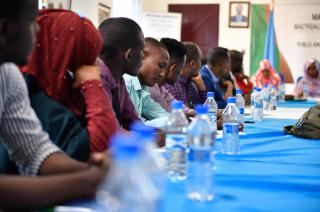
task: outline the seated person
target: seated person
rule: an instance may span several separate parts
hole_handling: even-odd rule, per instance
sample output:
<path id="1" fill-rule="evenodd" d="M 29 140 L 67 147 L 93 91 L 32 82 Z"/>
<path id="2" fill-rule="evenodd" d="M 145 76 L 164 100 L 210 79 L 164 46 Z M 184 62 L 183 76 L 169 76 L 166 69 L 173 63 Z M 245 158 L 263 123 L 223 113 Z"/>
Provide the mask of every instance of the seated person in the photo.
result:
<path id="1" fill-rule="evenodd" d="M 28 97 L 26 84 L 17 66 L 13 64 L 25 65 L 29 54 L 34 46 L 35 36 L 39 28 L 35 19 L 38 12 L 38 5 L 37 1 L 29 0 L 14 0 L 10 1 L 1 1 L 0 6 L 0 87 L 1 94 L 0 100 L 0 141 L 8 151 L 11 159 L 15 161 L 21 174 L 33 176 L 38 175 L 45 175 L 41 177 L 30 177 L 24 176 L 0 175 L 0 208 L 7 211 L 29 211 L 57 204 L 75 199 L 94 197 L 96 188 L 102 181 L 110 163 L 107 156 L 103 154 L 94 154 L 90 161 L 90 165 L 78 162 L 70 158 L 61 152 L 59 148 L 50 141 L 47 133 L 43 131 L 39 121 L 30 105 Z"/>
<path id="2" fill-rule="evenodd" d="M 163 76 L 159 80 L 153 87 L 149 87 L 149 91 L 152 99 L 159 103 L 161 106 L 169 112 L 171 112 L 171 103 L 176 99 L 166 88 L 166 86 L 172 84 L 176 82 L 178 77 L 181 73 L 181 69 L 185 62 L 185 56 L 186 52 L 184 46 L 179 42 L 173 39 L 163 38 L 160 44 L 168 51 L 170 56 L 170 60 L 169 64 L 165 70 Z M 195 114 L 194 110 L 190 109 L 184 104 L 184 111 L 187 116 L 194 116 Z M 169 43 L 174 43 L 172 44 Z"/>
<path id="3" fill-rule="evenodd" d="M 318 60 L 314 59 L 310 59 L 308 60 L 307 60 L 304 66 L 304 74 L 303 78 L 298 81 L 294 89 L 293 93 L 296 97 L 300 98 L 303 97 L 304 86 L 308 86 L 309 95 L 312 97 L 320 97 L 320 64 Z"/>
<path id="4" fill-rule="evenodd" d="M 200 48 L 195 43 L 189 42 L 184 42 L 183 44 L 186 50 L 186 65 L 182 68 L 182 72 L 177 81 L 173 84 L 166 83 L 166 88 L 175 98 L 175 99 L 183 101 L 186 106 L 190 108 L 193 108 L 195 104 L 202 104 L 206 101 L 207 95 L 206 88 L 202 79 L 199 73 L 201 66 L 201 60 L 202 54 Z M 167 42 L 168 49 L 173 49 L 170 43 L 171 42 Z"/>
<path id="5" fill-rule="evenodd" d="M 273 68 L 271 64 L 268 60 L 265 59 L 261 61 L 258 69 L 254 75 L 253 74 L 252 80 L 255 86 L 262 89 L 265 84 L 269 85 L 270 84 L 274 86 L 278 87 L 278 85 L 281 81 L 281 79 L 279 75 Z"/>
<path id="6" fill-rule="evenodd" d="M 157 128 L 163 129 L 166 125 L 167 119 L 170 114 L 158 103 L 153 100 L 150 96 L 147 86 L 153 87 L 159 79 L 168 65 L 169 61 L 169 56 L 167 51 L 159 42 L 152 38 L 146 38 L 145 43 L 143 61 L 137 77 L 125 74 L 123 77 L 125 81 L 128 92 L 135 107 L 138 115 L 147 125 Z"/>
<path id="7" fill-rule="evenodd" d="M 56 10 L 43 10 L 37 18 L 39 26 L 43 29 L 37 35 L 37 42 L 36 47 L 30 57 L 28 65 L 22 68 L 22 72 L 33 76 L 37 85 L 46 95 L 68 108 L 78 117 L 84 121 L 88 131 L 90 152 L 106 150 L 110 137 L 114 134 L 117 129 L 117 122 L 109 100 L 106 96 L 104 90 L 101 85 L 100 72 L 97 67 L 84 66 L 94 64 L 102 47 L 102 40 L 99 33 L 88 19 L 82 18 L 78 15 L 70 11 Z M 49 117 L 48 120 L 53 119 L 55 117 Z M 68 48 L 66 48 L 66 40 L 67 44 Z"/>
<path id="8" fill-rule="evenodd" d="M 233 86 L 232 82 L 228 81 L 221 81 L 229 75 L 230 67 L 230 57 L 228 51 L 228 49 L 220 47 L 216 47 L 209 50 L 207 54 L 207 64 L 202 66 L 200 73 L 206 87 L 206 90 L 209 91 L 214 92 L 214 97 L 219 109 L 224 109 L 227 104 L 226 100 L 228 97 L 233 95 Z M 226 91 L 224 95 L 222 89 L 222 88 L 219 86 L 223 86 Z"/>
<path id="9" fill-rule="evenodd" d="M 231 66 L 231 72 L 234 77 L 239 88 L 242 90 L 243 94 L 251 94 L 251 93 L 253 89 L 253 84 L 248 76 L 244 74 L 243 67 L 243 55 L 241 52 L 234 50 L 230 50 Z"/>
<path id="10" fill-rule="evenodd" d="M 115 113 L 119 123 L 124 129 L 129 130 L 130 124 L 139 119 L 136 113 L 135 108 L 128 93 L 124 80 L 122 77 L 125 73 L 133 76 L 137 76 L 139 68 L 141 67 L 144 42 L 144 37 L 141 29 L 137 23 L 130 19 L 126 18 L 109 18 L 100 23 L 99 30 L 103 39 L 103 48 L 99 57 L 103 62 L 100 63 L 101 75 L 104 87 L 112 104 Z"/>

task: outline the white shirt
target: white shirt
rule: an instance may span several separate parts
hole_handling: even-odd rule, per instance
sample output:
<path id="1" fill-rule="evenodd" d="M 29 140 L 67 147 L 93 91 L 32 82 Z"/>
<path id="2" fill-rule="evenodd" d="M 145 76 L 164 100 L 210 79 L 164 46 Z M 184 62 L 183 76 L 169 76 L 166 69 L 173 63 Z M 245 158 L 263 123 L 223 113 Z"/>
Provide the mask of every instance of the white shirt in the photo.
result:
<path id="1" fill-rule="evenodd" d="M 25 175 L 37 175 L 39 169 L 43 161 L 51 154 L 60 151 L 58 147 L 51 142 L 47 133 L 42 130 L 42 126 L 35 113 L 31 107 L 27 91 L 27 87 L 22 75 L 17 66 L 11 63 L 8 63 L 0 65 L 0 141 L 7 150 L 10 158 L 12 160 L 16 163 L 20 172 Z"/>

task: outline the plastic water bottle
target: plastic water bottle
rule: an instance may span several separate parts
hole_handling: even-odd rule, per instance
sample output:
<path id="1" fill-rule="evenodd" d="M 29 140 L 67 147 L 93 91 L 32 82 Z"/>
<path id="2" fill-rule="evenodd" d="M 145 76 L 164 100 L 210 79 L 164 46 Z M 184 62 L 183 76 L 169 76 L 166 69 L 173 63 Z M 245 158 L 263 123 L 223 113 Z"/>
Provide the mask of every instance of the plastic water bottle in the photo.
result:
<path id="1" fill-rule="evenodd" d="M 209 201 L 213 200 L 215 195 L 214 190 L 214 147 L 214 135 L 213 129 L 211 125 L 210 120 L 207 114 L 208 106 L 196 105 L 196 117 L 189 126 L 187 135 L 188 135 L 189 150 L 188 157 L 188 177 L 186 182 L 187 184 L 187 195 L 189 199 L 197 201 Z"/>
<path id="2" fill-rule="evenodd" d="M 239 134 L 239 113 L 237 108 L 235 104 L 236 100 L 235 97 L 228 97 L 227 102 L 228 103 L 222 114 L 223 124 L 223 131 L 222 144 L 221 153 L 226 154 L 238 154 L 240 153 Z"/>
<path id="3" fill-rule="evenodd" d="M 213 127 L 214 132 L 216 135 L 217 129 L 217 120 L 218 106 L 215 100 L 214 99 L 214 92 L 208 92 L 207 95 L 207 99 L 204 104 L 204 105 L 208 107 L 208 115 L 210 120 Z"/>
<path id="4" fill-rule="evenodd" d="M 242 96 L 242 90 L 240 89 L 236 89 L 236 97 L 235 95 L 236 101 L 236 106 L 239 112 L 239 122 L 243 124 L 244 122 L 244 115 L 245 101 L 243 97 Z"/>
<path id="5" fill-rule="evenodd" d="M 169 178 L 174 181 L 178 180 L 182 180 L 186 179 L 187 175 L 187 142 L 186 133 L 188 125 L 188 121 L 182 109 L 184 104 L 180 101 L 174 101 L 172 104 L 172 111 L 167 123 L 166 128 L 166 151 L 167 167 L 166 167 Z"/>
<path id="6" fill-rule="evenodd" d="M 259 88 L 255 87 L 254 88 L 252 94 L 251 92 L 250 101 L 250 114 L 252 118 L 253 116 L 254 107 L 254 103 L 257 93 L 257 89 Z"/>
<path id="7" fill-rule="evenodd" d="M 130 134 L 121 134 L 119 133 L 114 136 L 112 140 L 112 149 L 113 163 L 104 182 L 100 186 L 96 195 L 96 199 L 99 205 L 104 208 L 98 211 L 113 211 L 117 212 L 130 211 L 140 211 L 145 212 L 152 211 L 156 211 L 160 203 L 160 194 L 157 187 L 153 182 L 153 181 L 148 175 L 148 170 L 145 170 L 145 157 L 143 157 L 144 151 L 143 147 L 137 141 L 138 138 Z"/>
<path id="8" fill-rule="evenodd" d="M 309 97 L 309 88 L 307 83 L 305 81 L 303 84 L 303 98 L 306 99 Z"/>
<path id="9" fill-rule="evenodd" d="M 277 92 L 277 90 L 275 86 L 272 86 L 271 90 L 270 91 L 270 101 L 269 106 L 270 110 L 276 110 L 277 106 L 277 95 L 278 97 Z"/>
<path id="10" fill-rule="evenodd" d="M 265 84 L 262 91 L 263 97 L 263 108 L 264 110 L 268 110 L 269 108 L 270 97 L 268 85 L 266 84 Z"/>
<path id="11" fill-rule="evenodd" d="M 263 97 L 261 91 L 261 89 L 259 88 L 257 88 L 257 92 L 254 100 L 254 106 L 253 117 L 253 121 L 262 121 L 263 119 Z"/>
<path id="12" fill-rule="evenodd" d="M 139 144 L 143 147 L 144 152 L 143 157 L 145 157 L 144 161 L 145 163 L 145 167 L 144 168 L 148 171 L 150 176 L 158 188 L 162 188 L 164 179 L 165 178 L 163 172 L 164 168 L 163 157 L 156 153 L 155 148 L 156 150 L 156 147 L 155 128 L 153 128 L 144 124 L 144 123 L 140 121 L 135 121 L 130 127 L 130 131 L 132 131 L 138 139 L 139 140 Z"/>
<path id="13" fill-rule="evenodd" d="M 280 102 L 284 102 L 285 100 L 285 83 L 284 82 L 280 82 L 279 86 L 278 99 Z"/>

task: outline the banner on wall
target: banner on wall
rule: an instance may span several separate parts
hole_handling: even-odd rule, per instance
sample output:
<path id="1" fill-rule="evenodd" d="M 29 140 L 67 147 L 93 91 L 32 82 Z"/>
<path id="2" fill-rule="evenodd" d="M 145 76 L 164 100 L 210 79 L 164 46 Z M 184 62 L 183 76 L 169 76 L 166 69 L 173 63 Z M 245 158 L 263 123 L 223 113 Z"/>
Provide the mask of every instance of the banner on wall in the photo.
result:
<path id="1" fill-rule="evenodd" d="M 263 59 L 268 59 L 271 63 L 274 69 L 277 70 L 283 80 L 288 83 L 292 83 L 293 79 L 291 71 L 289 67 L 285 58 L 282 53 L 279 49 L 276 36 L 274 25 L 274 11 L 269 9 L 269 5 L 252 5 L 251 14 L 252 12 L 251 27 L 251 44 L 250 67 L 250 74 L 251 76 L 255 73 L 259 66 L 260 61 Z"/>
<path id="2" fill-rule="evenodd" d="M 269 34 L 267 32 L 270 16 L 270 12 L 269 5 L 252 4 L 251 9 L 251 44 L 250 67 L 250 75 L 254 74 L 258 67 L 260 60 L 264 59 L 265 55 L 265 47 L 269 47 L 273 44 L 272 53 L 274 57 L 274 68 L 283 75 L 287 83 L 293 82 L 303 75 L 303 66 L 305 61 L 310 58 L 320 59 L 320 3 L 308 4 L 303 3 L 299 4 L 288 3 L 286 4 L 275 4 L 274 15 L 274 39 L 267 39 Z M 274 41 L 266 46 L 266 42 L 270 42 L 270 40 Z"/>
<path id="3" fill-rule="evenodd" d="M 301 4 L 296 3 L 276 4 L 275 11 L 275 29 L 279 47 L 287 61 L 295 81 L 296 81 L 298 77 L 303 75 L 303 66 L 306 60 L 310 58 L 315 58 L 320 60 L 320 2 L 316 3 L 306 3 L 302 2 Z"/>
<path id="4" fill-rule="evenodd" d="M 144 12 L 142 15 L 142 29 L 145 37 L 151 37 L 155 38 L 159 40 L 164 37 L 166 37 L 173 38 L 180 41 L 181 39 L 182 14 L 180 13 L 162 13 L 148 12 Z"/>

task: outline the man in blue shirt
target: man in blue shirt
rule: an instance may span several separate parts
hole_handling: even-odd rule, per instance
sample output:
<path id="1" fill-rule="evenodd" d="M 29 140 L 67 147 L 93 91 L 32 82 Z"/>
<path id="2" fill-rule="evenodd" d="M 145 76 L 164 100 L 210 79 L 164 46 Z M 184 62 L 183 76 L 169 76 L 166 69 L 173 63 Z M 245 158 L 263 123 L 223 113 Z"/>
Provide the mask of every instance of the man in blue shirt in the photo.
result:
<path id="1" fill-rule="evenodd" d="M 220 47 L 216 47 L 209 50 L 207 54 L 207 64 L 202 66 L 200 73 L 206 87 L 206 90 L 214 92 L 215 98 L 219 109 L 225 108 L 226 104 L 226 97 L 232 96 L 232 92 L 233 88 L 232 82 L 228 81 L 224 81 L 220 83 L 224 77 L 228 76 L 230 69 L 230 57 L 228 51 L 228 49 Z M 224 95 L 219 85 L 220 84 L 226 88 Z"/>

